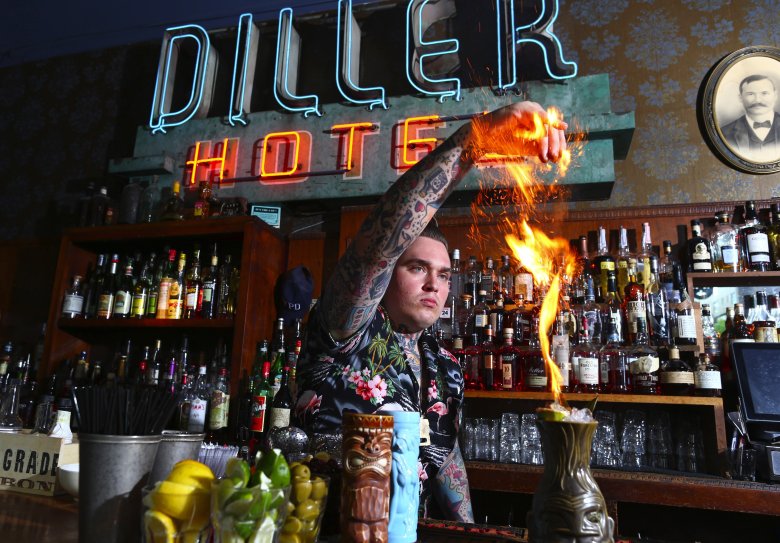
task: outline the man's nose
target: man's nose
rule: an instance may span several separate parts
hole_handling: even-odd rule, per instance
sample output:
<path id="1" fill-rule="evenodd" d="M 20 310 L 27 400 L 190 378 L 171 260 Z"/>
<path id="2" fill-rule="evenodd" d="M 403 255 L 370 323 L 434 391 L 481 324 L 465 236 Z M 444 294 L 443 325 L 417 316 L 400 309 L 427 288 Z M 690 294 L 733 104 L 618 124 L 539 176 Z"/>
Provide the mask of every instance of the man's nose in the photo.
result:
<path id="1" fill-rule="evenodd" d="M 439 289 L 435 273 L 426 275 L 426 280 L 423 286 L 424 289 L 431 291 L 438 291 Z"/>

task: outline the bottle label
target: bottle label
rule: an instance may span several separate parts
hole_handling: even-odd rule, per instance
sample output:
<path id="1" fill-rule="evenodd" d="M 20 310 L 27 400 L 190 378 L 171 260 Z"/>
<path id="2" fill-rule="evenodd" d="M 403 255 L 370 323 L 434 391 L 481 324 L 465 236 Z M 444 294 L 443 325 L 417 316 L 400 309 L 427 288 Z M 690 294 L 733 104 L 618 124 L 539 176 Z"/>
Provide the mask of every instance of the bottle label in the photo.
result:
<path id="1" fill-rule="evenodd" d="M 198 295 L 198 291 L 193 292 L 188 292 L 186 296 L 186 308 L 189 310 L 195 310 L 197 307 Z"/>
<path id="2" fill-rule="evenodd" d="M 696 389 L 710 389 L 721 390 L 722 386 L 721 381 L 721 376 L 720 371 L 710 370 L 703 370 L 694 372 L 694 384 Z"/>
<path id="3" fill-rule="evenodd" d="M 171 319 L 181 319 L 183 307 L 182 293 L 181 286 L 177 281 L 171 281 L 168 297 L 168 305 L 166 318 Z"/>
<path id="4" fill-rule="evenodd" d="M 171 284 L 170 279 L 164 279 L 160 281 L 156 307 L 156 318 L 167 319 L 170 288 Z"/>
<path id="5" fill-rule="evenodd" d="M 679 384 L 694 385 L 694 377 L 693 372 L 687 371 L 665 371 L 660 373 L 660 382 L 663 384 Z"/>
<path id="6" fill-rule="evenodd" d="M 695 339 L 696 337 L 696 328 L 695 317 L 692 315 L 677 315 L 677 319 L 676 338 Z"/>
<path id="7" fill-rule="evenodd" d="M 628 328 L 631 333 L 637 333 L 637 319 L 640 317 L 646 317 L 646 306 L 644 301 L 627 301 L 626 311 Z"/>
<path id="8" fill-rule="evenodd" d="M 488 317 L 486 314 L 477 313 L 479 314 L 475 314 L 475 327 L 482 328 L 483 328 L 487 325 Z"/>
<path id="9" fill-rule="evenodd" d="M 548 379 L 546 373 L 539 374 L 533 370 L 529 370 L 527 377 L 527 384 L 529 387 L 540 388 L 546 387 Z"/>
<path id="10" fill-rule="evenodd" d="M 64 298 L 62 311 L 65 313 L 71 313 L 80 315 L 82 313 L 84 300 L 83 296 L 77 295 L 66 295 Z"/>
<path id="11" fill-rule="evenodd" d="M 635 375 L 644 374 L 649 374 L 657 372 L 660 367 L 660 360 L 657 356 L 649 355 L 643 355 L 645 356 L 640 356 L 634 359 L 628 359 L 627 361 L 629 365 L 631 373 Z"/>
<path id="12" fill-rule="evenodd" d="M 692 254 L 691 253 L 693 271 L 711 271 L 712 269 L 711 253 L 706 242 L 701 241 L 695 245 Z"/>
<path id="13" fill-rule="evenodd" d="M 146 309 L 146 315 L 154 317 L 156 316 L 157 309 L 158 293 L 155 291 L 148 296 L 148 301 Z"/>
<path id="14" fill-rule="evenodd" d="M 554 350 L 554 360 L 559 369 L 561 376 L 561 386 L 568 387 L 570 383 L 569 378 L 570 369 L 571 365 L 569 359 L 568 347 L 565 349 L 559 347 Z"/>
<path id="15" fill-rule="evenodd" d="M 131 306 L 130 299 L 130 293 L 126 291 L 122 290 L 118 290 L 115 298 L 113 311 L 115 315 L 123 315 L 125 316 L 129 314 L 130 306 Z"/>
<path id="16" fill-rule="evenodd" d="M 250 430 L 254 432 L 263 432 L 265 428 L 265 417 L 267 409 L 266 401 L 267 397 L 263 395 L 253 396 Z"/>
<path id="17" fill-rule="evenodd" d="M 502 388 L 505 390 L 511 390 L 513 387 L 513 365 L 511 362 L 515 358 L 512 356 L 501 357 L 504 359 L 509 360 L 509 362 L 502 362 Z"/>
<path id="18" fill-rule="evenodd" d="M 602 385 L 606 385 L 609 384 L 609 365 L 606 357 L 604 360 L 600 360 L 599 364 L 601 381 Z"/>
<path id="19" fill-rule="evenodd" d="M 145 315 L 147 296 L 144 292 L 141 294 L 135 294 L 132 299 L 131 316 L 136 317 L 141 317 Z"/>
<path id="20" fill-rule="evenodd" d="M 762 262 L 770 262 L 769 251 L 768 236 L 764 233 L 757 233 L 753 234 L 746 235 L 749 255 L 751 263 Z"/>
<path id="21" fill-rule="evenodd" d="M 202 290 L 203 294 L 203 302 L 204 304 L 212 302 L 214 289 L 214 283 L 205 283 Z"/>
<path id="22" fill-rule="evenodd" d="M 271 411 L 269 425 L 270 428 L 282 427 L 286 427 L 290 425 L 290 408 L 273 407 Z"/>
<path id="23" fill-rule="evenodd" d="M 529 272 L 515 275 L 513 288 L 515 297 L 522 295 L 524 300 L 528 302 L 533 302 L 533 277 Z"/>
<path id="24" fill-rule="evenodd" d="M 775 343 L 778 341 L 777 336 L 777 332 L 773 322 L 771 326 L 760 325 L 756 324 L 754 331 L 754 338 L 756 342 L 770 342 Z"/>
<path id="25" fill-rule="evenodd" d="M 98 317 L 109 318 L 111 314 L 113 308 L 114 296 L 111 294 L 101 294 L 98 299 L 98 303 L 97 312 Z"/>
<path id="26" fill-rule="evenodd" d="M 206 416 L 208 403 L 205 399 L 196 398 L 191 401 L 188 425 L 188 431 L 198 433 L 203 432 L 205 428 Z"/>
<path id="27" fill-rule="evenodd" d="M 213 390 L 211 398 L 209 421 L 209 428 L 212 430 L 218 430 L 227 426 L 229 406 L 229 395 L 219 390 Z"/>
<path id="28" fill-rule="evenodd" d="M 579 357 L 579 378 L 581 384 L 588 385 L 598 385 L 600 372 L 599 362 L 598 358 L 586 357 Z"/>
<path id="29" fill-rule="evenodd" d="M 736 246 L 721 246 L 721 253 L 722 259 L 724 264 L 729 265 L 733 265 L 738 262 L 738 258 L 739 252 Z"/>
<path id="30" fill-rule="evenodd" d="M 494 357 L 492 352 L 484 352 L 483 355 L 483 366 L 484 370 L 488 371 L 492 371 L 494 367 Z"/>

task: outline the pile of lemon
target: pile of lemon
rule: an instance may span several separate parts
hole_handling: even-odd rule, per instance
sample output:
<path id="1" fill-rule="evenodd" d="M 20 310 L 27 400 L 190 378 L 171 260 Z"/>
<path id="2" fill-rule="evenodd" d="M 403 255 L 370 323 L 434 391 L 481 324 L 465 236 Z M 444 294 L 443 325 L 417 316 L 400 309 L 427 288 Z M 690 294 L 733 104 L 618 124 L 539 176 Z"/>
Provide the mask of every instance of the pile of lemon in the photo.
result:
<path id="1" fill-rule="evenodd" d="M 147 509 L 144 514 L 145 540 L 149 543 L 199 543 L 201 534 L 210 523 L 210 499 L 211 485 L 215 478 L 211 469 L 205 464 L 192 460 L 183 460 L 174 466 L 165 480 L 158 482 L 144 498 L 144 504 Z"/>

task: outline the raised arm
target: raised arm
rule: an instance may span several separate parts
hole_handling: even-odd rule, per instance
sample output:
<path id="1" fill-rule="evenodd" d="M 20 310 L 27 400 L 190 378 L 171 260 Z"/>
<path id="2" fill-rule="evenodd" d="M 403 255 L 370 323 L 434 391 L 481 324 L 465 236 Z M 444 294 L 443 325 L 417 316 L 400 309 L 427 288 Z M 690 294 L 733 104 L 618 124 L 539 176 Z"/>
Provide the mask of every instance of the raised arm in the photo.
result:
<path id="1" fill-rule="evenodd" d="M 465 125 L 398 179 L 381 198 L 364 222 L 356 236 L 341 258 L 323 293 L 321 311 L 334 339 L 345 339 L 357 331 L 373 314 L 385 293 L 396 261 L 419 235 L 458 183 L 481 155 L 488 151 L 504 152 L 508 141 L 512 141 L 512 152 L 538 156 L 542 161 L 557 160 L 565 146 L 564 123 L 548 128 L 546 136 L 531 139 L 527 136 L 540 121 L 534 121 L 534 113 L 543 123 L 547 123 L 547 115 L 542 107 L 532 102 L 520 102 L 480 117 Z M 484 137 L 489 130 L 490 138 Z"/>

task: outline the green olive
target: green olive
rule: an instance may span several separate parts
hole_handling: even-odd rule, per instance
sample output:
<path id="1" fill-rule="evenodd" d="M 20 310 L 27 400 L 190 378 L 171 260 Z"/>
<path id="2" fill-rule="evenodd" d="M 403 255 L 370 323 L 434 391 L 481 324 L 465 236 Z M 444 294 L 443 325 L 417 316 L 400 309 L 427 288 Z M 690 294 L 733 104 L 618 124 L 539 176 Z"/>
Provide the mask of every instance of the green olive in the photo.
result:
<path id="1" fill-rule="evenodd" d="M 302 480 L 309 481 L 311 477 L 311 472 L 308 466 L 301 464 L 297 464 L 292 470 L 292 475 L 295 481 Z"/>
<path id="2" fill-rule="evenodd" d="M 315 502 L 311 500 L 306 500 L 299 504 L 295 509 L 294 515 L 303 522 L 310 519 L 315 519 L 319 516 L 320 509 L 319 505 Z"/>
<path id="3" fill-rule="evenodd" d="M 318 518 L 316 516 L 315 518 L 309 519 L 302 521 L 302 532 L 307 533 L 311 532 L 316 529 L 317 525 Z"/>
<path id="4" fill-rule="evenodd" d="M 301 543 L 298 534 L 282 532 L 279 536 L 279 543 Z"/>
<path id="5" fill-rule="evenodd" d="M 293 513 L 295 509 L 295 503 L 294 505 L 291 501 L 287 501 L 286 504 L 287 510 L 287 514 L 289 515 L 293 514 Z"/>
<path id="6" fill-rule="evenodd" d="M 283 532 L 292 534 L 294 533 L 298 533 L 302 530 L 303 524 L 299 519 L 293 516 L 288 516 L 282 528 Z"/>
<path id="7" fill-rule="evenodd" d="M 295 481 L 292 486 L 292 493 L 291 500 L 296 504 L 300 504 L 308 499 L 312 495 L 313 487 L 312 483 L 309 481 Z"/>
<path id="8" fill-rule="evenodd" d="M 327 485 L 324 480 L 316 476 L 312 481 L 311 498 L 315 500 L 320 500 L 326 496 L 328 489 Z"/>

